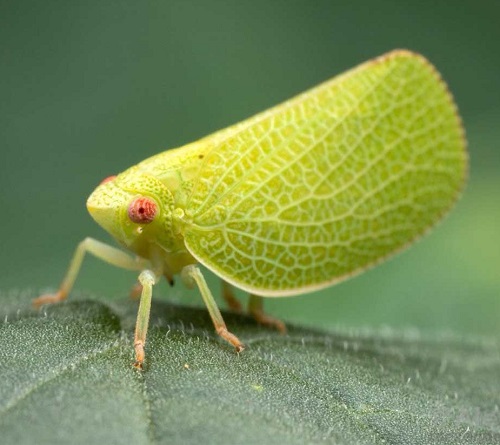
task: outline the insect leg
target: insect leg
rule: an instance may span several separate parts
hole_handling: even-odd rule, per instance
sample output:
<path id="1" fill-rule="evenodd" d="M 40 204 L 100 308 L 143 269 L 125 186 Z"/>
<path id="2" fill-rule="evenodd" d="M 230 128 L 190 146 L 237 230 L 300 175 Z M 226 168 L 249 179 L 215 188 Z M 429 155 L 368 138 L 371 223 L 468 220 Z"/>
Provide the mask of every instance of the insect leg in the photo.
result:
<path id="1" fill-rule="evenodd" d="M 263 298 L 257 295 L 249 294 L 248 310 L 249 314 L 259 323 L 276 329 L 281 333 L 284 334 L 287 332 L 286 325 L 280 320 L 270 316 L 265 313 L 263 309 Z"/>
<path id="2" fill-rule="evenodd" d="M 222 280 L 222 296 L 229 308 L 233 311 L 237 312 L 241 312 L 242 308 L 241 304 L 236 298 L 234 294 L 232 286 L 228 283 L 226 281 Z"/>
<path id="3" fill-rule="evenodd" d="M 196 265 L 189 265 L 184 267 L 181 275 L 183 280 L 188 287 L 192 287 L 196 284 L 198 287 L 208 310 L 216 331 L 221 337 L 235 347 L 237 352 L 241 352 L 245 347 L 235 335 L 228 331 L 219 309 L 207 284 L 198 266 Z"/>
<path id="4" fill-rule="evenodd" d="M 149 322 L 153 285 L 156 284 L 159 278 L 151 270 L 143 270 L 138 279 L 142 287 L 142 289 L 135 330 L 134 345 L 136 359 L 134 366 L 139 369 L 142 369 L 145 356 L 144 350 Z"/>
<path id="5" fill-rule="evenodd" d="M 65 276 L 58 291 L 54 294 L 43 295 L 33 300 L 33 306 L 38 307 L 44 304 L 50 304 L 65 300 L 71 290 L 79 272 L 83 260 L 86 253 L 90 253 L 104 261 L 121 268 L 132 270 L 143 270 L 147 263 L 143 259 L 134 258 L 130 256 L 118 249 L 96 240 L 88 237 L 78 244 Z"/>

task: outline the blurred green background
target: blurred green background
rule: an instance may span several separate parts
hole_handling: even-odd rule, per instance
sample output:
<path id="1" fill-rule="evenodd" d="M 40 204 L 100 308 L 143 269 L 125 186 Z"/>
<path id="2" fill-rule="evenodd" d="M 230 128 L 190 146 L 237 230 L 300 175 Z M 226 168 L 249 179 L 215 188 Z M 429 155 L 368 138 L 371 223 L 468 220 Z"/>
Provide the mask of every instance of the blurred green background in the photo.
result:
<path id="1" fill-rule="evenodd" d="M 495 1 L 415 2 L 387 1 L 131 1 L 1 1 L 0 6 L 0 189 L 1 219 L 0 291 L 5 305 L 22 305 L 37 292 L 57 287 L 77 243 L 86 235 L 109 241 L 109 237 L 86 215 L 85 200 L 102 178 L 118 172 L 159 151 L 187 143 L 250 116 L 370 58 L 399 46 L 423 53 L 439 68 L 457 99 L 468 135 L 471 159 L 471 179 L 463 198 L 446 222 L 410 250 L 370 272 L 322 292 L 299 297 L 269 301 L 268 310 L 284 319 L 311 326 L 367 326 L 416 327 L 428 331 L 442 330 L 463 333 L 500 335 L 500 119 L 500 3 Z M 108 298 L 124 298 L 136 277 L 88 257 L 76 284 L 77 294 Z M 185 290 L 181 284 L 172 289 L 162 284 L 155 296 L 189 304 L 203 304 L 197 293 Z M 213 288 L 218 288 L 218 281 L 212 276 Z"/>

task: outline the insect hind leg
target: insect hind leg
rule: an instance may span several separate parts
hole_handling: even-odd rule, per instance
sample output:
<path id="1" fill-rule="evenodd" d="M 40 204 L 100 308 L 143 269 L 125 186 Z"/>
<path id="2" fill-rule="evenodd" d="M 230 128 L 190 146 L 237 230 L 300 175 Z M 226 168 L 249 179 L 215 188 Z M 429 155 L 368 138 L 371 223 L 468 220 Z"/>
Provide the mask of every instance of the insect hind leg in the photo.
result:
<path id="1" fill-rule="evenodd" d="M 229 308 L 233 311 L 239 313 L 242 311 L 242 307 L 241 303 L 237 299 L 235 295 L 234 296 L 233 288 L 230 284 L 223 280 L 222 281 L 222 296 L 226 303 Z"/>
<path id="2" fill-rule="evenodd" d="M 277 330 L 282 334 L 286 334 L 287 330 L 285 323 L 278 319 L 266 314 L 263 309 L 263 298 L 253 294 L 249 294 L 248 310 L 249 314 L 255 319 L 257 323 L 273 328 Z"/>

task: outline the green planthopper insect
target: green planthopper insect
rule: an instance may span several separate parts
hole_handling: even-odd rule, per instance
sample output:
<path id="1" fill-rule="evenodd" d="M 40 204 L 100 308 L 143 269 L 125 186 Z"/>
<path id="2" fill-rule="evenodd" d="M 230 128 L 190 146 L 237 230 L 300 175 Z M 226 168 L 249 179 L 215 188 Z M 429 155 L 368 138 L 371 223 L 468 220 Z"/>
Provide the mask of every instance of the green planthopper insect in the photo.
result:
<path id="1" fill-rule="evenodd" d="M 329 286 L 362 272 L 407 247 L 431 228 L 450 210 L 463 188 L 467 172 L 466 140 L 456 106 L 437 70 L 423 56 L 404 50 L 396 50 L 361 65 L 263 113 L 183 147 L 158 154 L 117 175 L 105 179 L 88 198 L 87 207 L 93 218 L 135 257 L 88 237 L 78 245 L 68 271 L 57 293 L 39 297 L 34 302 L 37 306 L 66 299 L 73 285 L 86 252 L 116 266 L 140 272 L 141 296 L 135 334 L 135 366 L 142 369 L 153 287 L 163 275 L 171 282 L 178 273 L 187 285 L 198 287 L 219 335 L 241 352 L 242 342 L 228 330 L 198 265 L 204 265 L 225 281 L 224 294 L 230 306 L 237 307 L 230 285 L 250 292 L 249 310 L 257 320 L 284 331 L 284 324 L 263 313 L 261 297 L 280 297 L 306 293 Z"/>

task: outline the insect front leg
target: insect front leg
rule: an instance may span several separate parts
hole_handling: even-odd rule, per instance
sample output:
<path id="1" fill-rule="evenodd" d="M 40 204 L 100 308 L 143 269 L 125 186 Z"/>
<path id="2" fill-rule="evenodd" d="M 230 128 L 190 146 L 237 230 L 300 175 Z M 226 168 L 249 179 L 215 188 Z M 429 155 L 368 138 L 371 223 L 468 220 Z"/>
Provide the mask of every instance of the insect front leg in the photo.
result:
<path id="1" fill-rule="evenodd" d="M 201 271 L 197 265 L 188 265 L 182 269 L 181 275 L 184 282 L 187 286 L 192 288 L 195 284 L 199 289 L 208 310 L 216 331 L 218 335 L 235 347 L 237 352 L 241 352 L 244 348 L 244 346 L 238 338 L 228 330 L 218 307 L 208 286 L 203 276 Z"/>
<path id="2" fill-rule="evenodd" d="M 66 299 L 72 288 L 80 270 L 85 254 L 90 253 L 104 261 L 118 267 L 130 270 L 143 270 L 146 266 L 147 262 L 141 259 L 132 257 L 120 250 L 89 237 L 78 244 L 65 276 L 58 290 L 55 294 L 51 294 L 43 295 L 33 300 L 33 306 L 38 307 L 44 304 L 50 304 L 62 301 Z"/>
<path id="3" fill-rule="evenodd" d="M 159 276 L 149 270 L 143 270 L 139 276 L 138 280 L 142 288 L 135 331 L 134 344 L 136 359 L 134 366 L 139 369 L 143 369 L 143 364 L 145 356 L 144 347 L 146 340 L 150 316 L 150 312 L 153 286 L 158 282 Z"/>
<path id="4" fill-rule="evenodd" d="M 131 299 L 136 300 L 141 296 L 142 290 L 142 286 L 140 282 L 138 281 L 131 289 L 129 294 Z M 166 279 L 170 286 L 174 287 L 174 280 L 173 276 L 170 272 L 166 271 L 164 271 L 163 275 L 164 275 Z"/>

